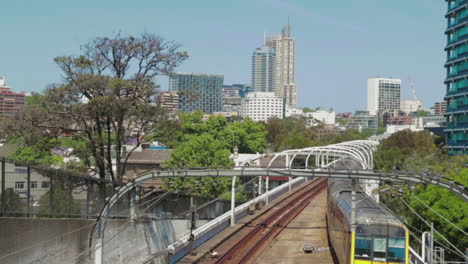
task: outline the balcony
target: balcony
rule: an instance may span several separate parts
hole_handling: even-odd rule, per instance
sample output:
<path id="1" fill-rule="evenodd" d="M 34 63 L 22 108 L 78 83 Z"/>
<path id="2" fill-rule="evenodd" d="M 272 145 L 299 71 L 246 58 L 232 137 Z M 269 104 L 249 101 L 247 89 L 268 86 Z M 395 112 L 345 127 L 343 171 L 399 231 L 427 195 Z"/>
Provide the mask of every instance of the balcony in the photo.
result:
<path id="1" fill-rule="evenodd" d="M 456 56 L 453 57 L 448 59 L 445 65 L 446 67 L 457 63 L 460 62 L 464 61 L 468 61 L 468 51 L 461 53 Z"/>
<path id="2" fill-rule="evenodd" d="M 454 91 L 447 92 L 445 98 L 444 96 L 444 100 L 451 98 L 464 96 L 468 94 L 468 87 L 465 88 L 459 89 L 458 89 Z"/>
<path id="3" fill-rule="evenodd" d="M 459 1 L 456 5 L 455 3 L 452 7 L 449 7 L 447 14 L 446 12 L 446 17 L 450 16 L 451 15 L 459 10 L 463 9 L 468 3 L 468 0 L 461 0 L 463 1 Z"/>
<path id="4" fill-rule="evenodd" d="M 468 17 L 466 17 L 458 21 L 453 23 L 446 29 L 445 34 L 449 34 L 447 33 L 454 31 L 459 28 L 462 27 L 466 26 L 468 22 Z"/>
<path id="5" fill-rule="evenodd" d="M 460 112 L 461 113 L 466 113 L 468 110 L 468 105 L 463 105 L 459 106 L 448 106 L 446 112 L 447 113 L 456 113 Z"/>
<path id="6" fill-rule="evenodd" d="M 454 123 L 452 122 L 447 124 L 445 129 L 443 130 L 449 132 L 447 131 L 459 130 L 463 130 L 468 129 L 468 123 L 464 123 L 458 122 L 460 123 Z"/>
<path id="7" fill-rule="evenodd" d="M 446 83 L 452 81 L 454 81 L 460 79 L 465 79 L 468 75 L 468 70 L 464 70 L 453 74 L 450 74 L 448 75 L 446 80 L 445 81 Z"/>

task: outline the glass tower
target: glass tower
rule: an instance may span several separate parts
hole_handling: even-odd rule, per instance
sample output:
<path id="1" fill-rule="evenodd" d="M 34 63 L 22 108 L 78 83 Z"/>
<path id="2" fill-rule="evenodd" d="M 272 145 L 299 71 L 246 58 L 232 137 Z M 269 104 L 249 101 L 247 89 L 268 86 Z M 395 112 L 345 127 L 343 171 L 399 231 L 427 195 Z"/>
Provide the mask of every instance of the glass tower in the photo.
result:
<path id="1" fill-rule="evenodd" d="M 275 51 L 271 48 L 267 46 L 262 46 L 261 48 L 257 48 L 252 57 L 252 87 L 255 92 L 274 92 L 275 83 L 276 65 L 276 56 Z"/>
<path id="2" fill-rule="evenodd" d="M 191 112 L 197 110 L 207 113 L 222 112 L 222 93 L 224 78 L 224 76 L 220 75 L 200 74 L 194 73 L 176 73 L 169 76 L 169 87 L 170 91 L 177 92 L 179 96 L 179 110 L 186 112 Z"/>
<path id="3" fill-rule="evenodd" d="M 446 89 L 446 95 L 444 99 L 447 103 L 447 109 L 445 114 L 446 120 L 446 129 L 444 130 L 448 151 L 450 155 L 465 154 L 468 152 L 468 136 L 467 132 L 468 126 L 468 0 L 446 0 L 448 5 L 448 11 L 446 16 L 448 23 L 448 27 L 445 33 L 447 36 L 447 45 L 445 49 L 447 53 L 447 61 L 445 65 L 447 72 L 447 77 L 445 81 Z"/>

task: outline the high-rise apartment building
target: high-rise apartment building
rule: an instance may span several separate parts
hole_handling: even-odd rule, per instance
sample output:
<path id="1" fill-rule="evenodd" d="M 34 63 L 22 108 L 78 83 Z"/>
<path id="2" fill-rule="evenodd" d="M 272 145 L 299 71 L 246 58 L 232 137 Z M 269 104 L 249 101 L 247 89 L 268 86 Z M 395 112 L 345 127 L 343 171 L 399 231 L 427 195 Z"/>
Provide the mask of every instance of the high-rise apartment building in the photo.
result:
<path id="1" fill-rule="evenodd" d="M 371 115 L 381 114 L 388 110 L 400 110 L 401 84 L 401 79 L 383 78 L 369 78 L 368 80 L 367 109 Z"/>
<path id="2" fill-rule="evenodd" d="M 285 99 L 287 105 L 291 107 L 296 107 L 297 103 L 297 87 L 295 83 L 295 40 L 291 35 L 291 28 L 289 24 L 283 28 L 282 33 L 270 35 L 266 37 L 266 46 L 270 47 L 275 51 L 276 59 L 274 88 L 273 90 L 276 96 L 280 97 Z"/>
<path id="3" fill-rule="evenodd" d="M 241 117 L 249 117 L 256 121 L 268 121 L 268 119 L 276 117 L 282 119 L 284 115 L 284 99 L 275 95 L 273 92 L 252 92 L 242 99 L 241 110 Z"/>
<path id="4" fill-rule="evenodd" d="M 270 47 L 264 45 L 260 48 L 256 49 L 252 56 L 252 85 L 253 91 L 258 92 L 274 92 L 276 79 L 276 54 L 274 50 Z"/>
<path id="5" fill-rule="evenodd" d="M 447 104 L 444 100 L 443 102 L 435 102 L 433 107 L 431 108 L 434 110 L 434 114 L 437 115 L 441 115 L 445 114 L 445 113 L 447 109 Z"/>
<path id="6" fill-rule="evenodd" d="M 445 81 L 446 89 L 446 95 L 444 99 L 447 103 L 447 109 L 445 115 L 447 119 L 446 124 L 446 128 L 444 131 L 449 154 L 454 155 L 468 153 L 468 136 L 467 132 L 468 124 L 468 44 L 468 2 L 457 0 L 446 0 L 448 10 L 445 16 L 447 19 L 447 30 L 444 32 L 447 36 L 447 45 L 445 49 L 447 53 L 447 61 L 445 65 L 447 72 L 447 77 Z"/>
<path id="7" fill-rule="evenodd" d="M 224 78 L 222 75 L 217 75 L 193 73 L 176 73 L 169 76 L 169 90 L 173 92 L 177 92 L 179 96 L 179 110 L 186 112 L 191 112 L 197 110 L 207 113 L 222 112 L 222 93 Z"/>
<path id="8" fill-rule="evenodd" d="M 25 93 L 14 93 L 11 88 L 6 85 L 4 78 L 0 77 L 0 119 L 7 119 L 12 117 L 25 103 Z"/>
<path id="9" fill-rule="evenodd" d="M 177 112 L 179 107 L 179 96 L 176 92 L 168 91 L 163 91 L 158 94 L 157 100 L 157 104 L 162 108 L 169 112 Z"/>

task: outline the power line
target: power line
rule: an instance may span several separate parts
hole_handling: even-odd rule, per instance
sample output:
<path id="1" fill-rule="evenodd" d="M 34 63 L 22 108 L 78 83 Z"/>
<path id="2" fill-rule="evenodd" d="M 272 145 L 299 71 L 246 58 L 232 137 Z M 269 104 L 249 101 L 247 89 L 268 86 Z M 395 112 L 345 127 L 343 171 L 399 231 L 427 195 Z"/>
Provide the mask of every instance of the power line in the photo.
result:
<path id="1" fill-rule="evenodd" d="M 417 196 L 412 193 L 411 193 L 413 197 L 414 197 L 421 203 L 433 212 L 443 219 L 449 223 L 461 232 L 466 236 L 468 236 L 468 233 L 467 233 L 456 225 L 446 218 L 432 208 L 424 202 L 417 197 Z"/>
<path id="2" fill-rule="evenodd" d="M 465 258 L 464 254 L 456 247 L 444 236 L 434 228 L 434 232 L 435 232 L 442 238 L 451 246 L 454 248 L 458 256 L 460 256 L 462 259 Z M 400 197 L 400 200 L 419 218 L 428 226 L 430 227 L 431 226 L 427 221 L 423 219 L 423 217 L 418 214 L 405 200 Z"/>

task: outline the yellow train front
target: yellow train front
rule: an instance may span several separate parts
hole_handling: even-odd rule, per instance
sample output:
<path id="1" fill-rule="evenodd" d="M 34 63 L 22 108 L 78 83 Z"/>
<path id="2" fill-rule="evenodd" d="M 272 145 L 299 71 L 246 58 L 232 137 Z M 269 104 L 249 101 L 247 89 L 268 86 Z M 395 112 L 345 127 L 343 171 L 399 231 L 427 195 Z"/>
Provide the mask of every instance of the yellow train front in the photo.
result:
<path id="1" fill-rule="evenodd" d="M 402 263 L 409 264 L 409 243 L 408 230 L 399 220 L 370 198 L 366 194 L 357 192 L 356 197 L 356 232 L 351 232 L 351 181 L 343 179 L 329 179 L 327 220 L 329 236 L 330 241 L 337 258 L 340 264 L 370 264 L 385 263 L 392 264 Z"/>

